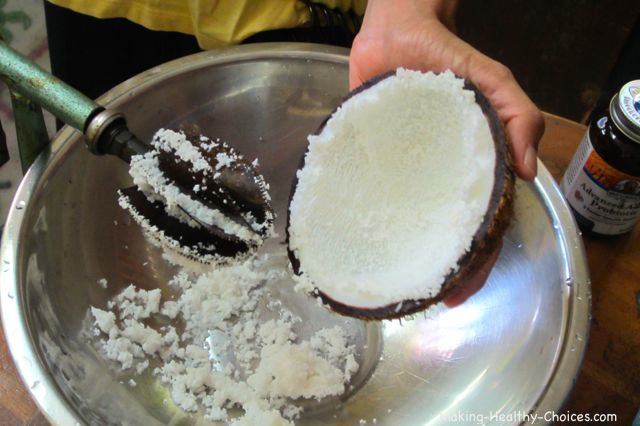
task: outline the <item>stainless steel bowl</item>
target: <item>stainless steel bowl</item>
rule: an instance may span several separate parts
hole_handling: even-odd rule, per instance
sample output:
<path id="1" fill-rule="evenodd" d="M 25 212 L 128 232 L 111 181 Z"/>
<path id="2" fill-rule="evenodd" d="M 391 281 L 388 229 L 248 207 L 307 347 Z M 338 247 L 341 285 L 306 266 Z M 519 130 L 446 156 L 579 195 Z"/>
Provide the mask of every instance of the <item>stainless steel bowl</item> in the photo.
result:
<path id="1" fill-rule="evenodd" d="M 367 324 L 333 315 L 291 291 L 290 282 L 282 282 L 273 290 L 294 309 L 305 314 L 309 324 L 342 323 L 356 335 L 361 369 L 350 397 L 312 407 L 299 423 L 308 424 L 375 422 L 379 424 L 435 424 L 458 418 L 486 424 L 521 423 L 525 414 L 558 410 L 573 386 L 583 356 L 589 328 L 590 290 L 582 243 L 568 208 L 543 164 L 534 184 L 517 183 L 516 215 L 497 264 L 484 288 L 461 306 L 451 309 L 437 307 L 410 320 Z M 53 424 L 153 424 L 160 423 L 199 424 L 199 416 L 188 417 L 170 404 L 162 404 L 168 393 L 151 375 L 141 378 L 135 388 L 122 383 L 128 378 L 103 360 L 81 334 L 90 305 L 100 306 L 131 281 L 144 288 L 163 286 L 172 271 L 116 203 L 116 189 L 130 183 L 125 165 L 115 159 L 90 156 L 77 133 L 67 128 L 59 133 L 48 152 L 43 153 L 28 172 L 17 193 L 6 226 L 0 251 L 2 319 L 10 349 L 22 378 L 38 404 Z M 118 86 L 102 97 L 101 102 L 127 113 L 131 129 L 146 139 L 159 127 L 196 123 L 206 135 L 224 138 L 250 157 L 260 157 L 261 168 L 271 185 L 280 236 L 283 230 L 290 184 L 309 135 L 347 93 L 347 51 L 318 45 L 270 44 L 238 47 L 202 53 L 156 67 Z M 283 251 L 280 241 L 273 241 L 264 250 Z M 103 276 L 110 283 L 106 290 L 95 284 Z"/>

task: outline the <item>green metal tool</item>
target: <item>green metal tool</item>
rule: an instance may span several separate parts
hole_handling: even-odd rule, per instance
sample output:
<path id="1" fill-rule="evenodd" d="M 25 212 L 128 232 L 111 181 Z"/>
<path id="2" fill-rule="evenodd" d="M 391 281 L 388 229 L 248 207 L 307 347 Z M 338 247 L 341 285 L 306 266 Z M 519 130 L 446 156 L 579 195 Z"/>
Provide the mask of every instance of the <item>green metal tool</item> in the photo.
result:
<path id="1" fill-rule="evenodd" d="M 98 155 L 112 154 L 130 163 L 132 155 L 148 152 L 153 148 L 142 142 L 129 131 L 123 115 L 103 107 L 41 68 L 0 40 L 0 76 L 7 84 L 11 92 L 22 167 L 25 172 L 37 156 L 49 143 L 41 108 L 45 108 L 62 121 L 85 134 L 85 142 L 91 152 Z M 217 153 L 225 153 L 227 159 L 234 150 L 226 144 L 218 144 L 216 150 L 207 149 L 206 154 L 213 170 L 221 169 L 219 173 L 201 176 L 198 181 L 194 182 L 194 173 L 188 162 L 173 153 L 155 153 L 160 159 L 164 158 L 165 169 L 158 169 L 169 181 L 199 204 L 223 213 L 227 218 L 254 233 L 258 232 L 249 220 L 269 222 L 273 216 L 264 188 L 264 179 L 260 177 L 249 162 L 236 160 L 232 166 L 217 165 Z M 177 206 L 198 228 L 168 215 L 166 211 L 150 201 L 147 195 L 135 187 L 120 191 L 125 196 L 143 224 L 150 224 L 147 229 L 155 229 L 157 239 L 165 243 L 169 237 L 176 242 L 172 245 L 191 246 L 190 259 L 209 259 L 211 250 L 217 255 L 233 257 L 239 252 L 248 250 L 249 245 L 237 236 L 225 232 L 216 224 L 207 223 L 196 216 L 197 208 L 190 211 L 182 205 Z M 195 183 L 211 190 L 207 192 L 193 190 Z M 202 140 L 196 136 L 194 147 Z"/>
<path id="2" fill-rule="evenodd" d="M 0 76 L 7 84 L 11 92 L 19 147 L 23 171 L 27 169 L 36 157 L 49 142 L 40 107 L 50 111 L 54 116 L 70 126 L 84 133 L 87 145 L 94 154 L 113 154 L 128 162 L 133 154 L 146 152 L 149 148 L 132 134 L 127 128 L 124 116 L 117 112 L 106 109 L 49 73 L 0 40 Z"/>

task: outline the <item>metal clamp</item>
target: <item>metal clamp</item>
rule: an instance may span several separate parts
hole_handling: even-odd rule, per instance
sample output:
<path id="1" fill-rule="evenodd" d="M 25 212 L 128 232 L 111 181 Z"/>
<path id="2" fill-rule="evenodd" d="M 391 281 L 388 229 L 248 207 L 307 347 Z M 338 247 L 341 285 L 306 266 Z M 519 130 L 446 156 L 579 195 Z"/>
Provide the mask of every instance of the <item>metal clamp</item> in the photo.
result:
<path id="1" fill-rule="evenodd" d="M 116 121 L 121 120 L 124 122 L 125 118 L 123 114 L 117 111 L 106 109 L 105 108 L 91 118 L 87 124 L 84 132 L 87 146 L 91 152 L 98 155 L 102 155 L 107 153 L 100 149 L 99 142 L 101 137 L 104 132 L 110 125 Z"/>

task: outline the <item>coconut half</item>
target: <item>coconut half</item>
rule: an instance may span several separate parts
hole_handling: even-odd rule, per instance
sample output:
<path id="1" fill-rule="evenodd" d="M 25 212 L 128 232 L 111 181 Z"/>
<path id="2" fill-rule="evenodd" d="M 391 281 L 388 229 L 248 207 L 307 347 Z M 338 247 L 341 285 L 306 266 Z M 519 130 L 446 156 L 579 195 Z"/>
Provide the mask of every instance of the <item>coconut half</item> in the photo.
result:
<path id="1" fill-rule="evenodd" d="M 340 313 L 366 319 L 395 318 L 421 310 L 441 300 L 475 274 L 499 246 L 511 216 L 514 176 L 504 131 L 496 114 L 485 97 L 471 84 L 449 72 L 438 74 L 399 69 L 392 73 L 368 82 L 352 93 L 309 140 L 308 148 L 292 190 L 287 229 L 289 255 L 295 272 L 333 309 Z"/>

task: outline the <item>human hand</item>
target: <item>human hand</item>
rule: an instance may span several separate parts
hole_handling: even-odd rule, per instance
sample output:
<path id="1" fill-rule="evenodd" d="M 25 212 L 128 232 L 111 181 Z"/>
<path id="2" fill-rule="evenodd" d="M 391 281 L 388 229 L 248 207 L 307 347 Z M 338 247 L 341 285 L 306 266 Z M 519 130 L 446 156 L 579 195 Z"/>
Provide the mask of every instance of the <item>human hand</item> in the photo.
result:
<path id="1" fill-rule="evenodd" d="M 519 178 L 532 181 L 537 171 L 537 160 L 536 147 L 545 128 L 541 113 L 520 87 L 509 69 L 481 53 L 452 33 L 455 0 L 369 0 L 361 29 L 355 40 L 351 51 L 349 76 L 352 89 L 378 74 L 401 67 L 417 70 L 438 72 L 448 69 L 474 83 L 489 100 L 504 124 L 507 136 L 510 141 L 515 168 Z"/>

